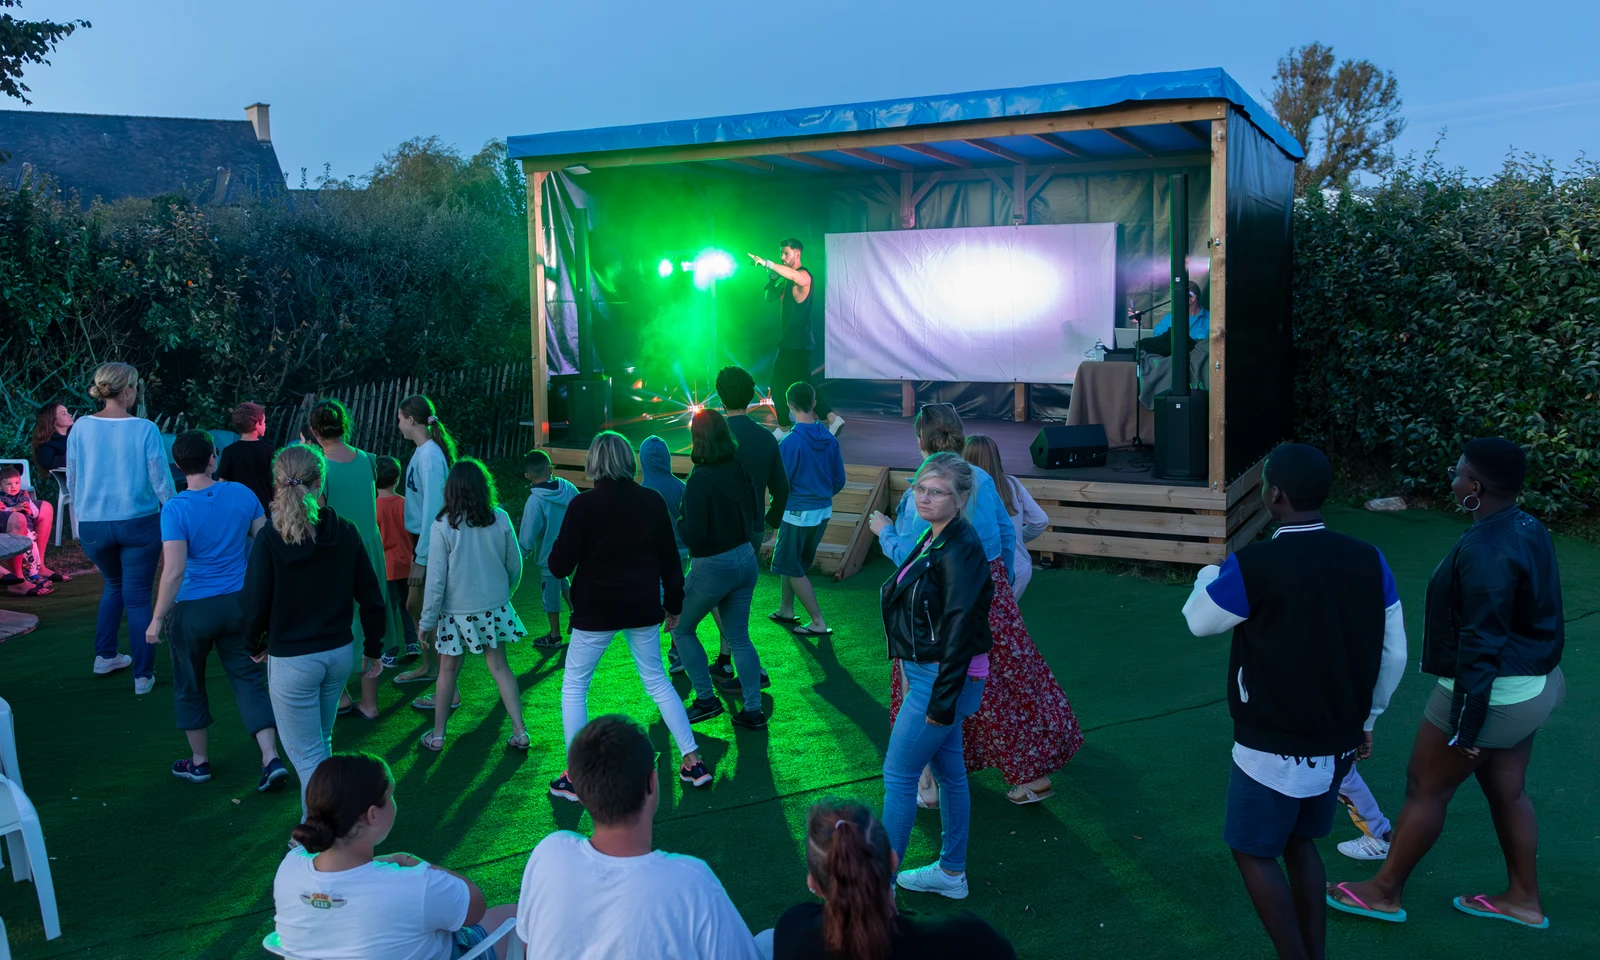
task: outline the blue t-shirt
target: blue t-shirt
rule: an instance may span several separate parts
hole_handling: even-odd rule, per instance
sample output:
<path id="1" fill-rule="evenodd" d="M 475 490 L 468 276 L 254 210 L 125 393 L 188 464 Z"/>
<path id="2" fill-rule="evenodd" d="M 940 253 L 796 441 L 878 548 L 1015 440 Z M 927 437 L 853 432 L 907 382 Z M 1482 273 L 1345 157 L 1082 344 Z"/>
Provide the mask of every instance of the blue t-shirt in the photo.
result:
<path id="1" fill-rule="evenodd" d="M 201 599 L 240 591 L 243 586 L 249 553 L 249 531 L 255 519 L 264 516 L 259 500 L 249 487 L 238 483 L 218 481 L 200 491 L 186 490 L 179 493 L 165 505 L 161 513 L 162 540 L 187 542 L 187 561 L 182 585 L 176 599 L 180 601 Z"/>
<path id="2" fill-rule="evenodd" d="M 1189 318 L 1189 339 L 1193 342 L 1207 342 L 1209 338 L 1209 310 L 1202 310 Z M 1170 313 L 1160 320 L 1152 332 L 1152 336 L 1159 336 L 1170 331 L 1172 318 Z"/>

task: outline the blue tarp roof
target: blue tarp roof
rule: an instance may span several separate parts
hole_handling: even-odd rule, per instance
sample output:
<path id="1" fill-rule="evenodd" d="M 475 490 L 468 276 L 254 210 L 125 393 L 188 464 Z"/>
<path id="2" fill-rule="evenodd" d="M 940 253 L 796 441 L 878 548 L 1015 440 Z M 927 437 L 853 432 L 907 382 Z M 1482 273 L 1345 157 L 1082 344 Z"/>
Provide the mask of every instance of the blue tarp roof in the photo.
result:
<path id="1" fill-rule="evenodd" d="M 1168 100 L 1227 99 L 1293 159 L 1304 159 L 1303 147 L 1220 67 L 945 95 L 695 119 L 513 136 L 507 142 L 511 158 L 588 155 L 653 148 L 774 139 L 1096 109 L 1123 103 Z"/>

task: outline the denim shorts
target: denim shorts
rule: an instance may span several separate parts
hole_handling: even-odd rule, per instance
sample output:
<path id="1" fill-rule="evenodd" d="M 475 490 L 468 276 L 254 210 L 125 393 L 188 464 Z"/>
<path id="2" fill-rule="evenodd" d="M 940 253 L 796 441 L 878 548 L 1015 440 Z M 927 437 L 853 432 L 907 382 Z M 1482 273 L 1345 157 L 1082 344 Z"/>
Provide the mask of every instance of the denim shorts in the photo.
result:
<path id="1" fill-rule="evenodd" d="M 795 525 L 786 521 L 781 524 L 771 563 L 771 572 L 776 575 L 795 577 L 805 577 L 813 563 L 829 521 L 825 520 L 817 525 L 805 527 Z"/>
<path id="2" fill-rule="evenodd" d="M 1313 797 L 1297 798 L 1280 793 L 1254 780 L 1235 763 L 1231 765 L 1224 829 L 1224 841 L 1231 849 L 1253 856 L 1274 859 L 1282 855 L 1291 836 L 1313 840 L 1329 836 L 1338 802 L 1339 786 L 1350 769 L 1352 757 L 1337 761 L 1328 792 Z"/>

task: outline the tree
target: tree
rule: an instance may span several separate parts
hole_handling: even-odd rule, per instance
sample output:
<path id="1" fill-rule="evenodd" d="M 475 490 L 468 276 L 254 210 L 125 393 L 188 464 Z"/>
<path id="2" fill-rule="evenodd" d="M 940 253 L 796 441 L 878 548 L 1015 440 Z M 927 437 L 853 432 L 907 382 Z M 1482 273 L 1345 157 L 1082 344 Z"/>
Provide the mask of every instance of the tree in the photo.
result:
<path id="1" fill-rule="evenodd" d="M 1364 59 L 1337 62 L 1332 48 L 1319 42 L 1293 49 L 1277 63 L 1270 100 L 1273 113 L 1281 124 L 1307 148 L 1307 159 L 1296 170 L 1297 193 L 1325 187 L 1344 187 L 1359 171 L 1382 175 L 1394 166 L 1393 143 L 1406 126 L 1399 113 L 1402 103 L 1395 76 Z M 1313 140 L 1320 149 L 1314 153 Z"/>
<path id="2" fill-rule="evenodd" d="M 79 28 L 90 28 L 91 24 L 84 20 L 71 20 L 64 22 L 20 20 L 4 12 L 0 17 L 0 93 L 19 99 L 26 104 L 32 104 L 26 94 L 32 91 L 21 79 L 24 67 L 30 64 L 50 65 L 45 55 L 54 50 L 59 42 L 69 36 Z M 0 8 L 20 8 L 22 0 L 0 0 Z"/>

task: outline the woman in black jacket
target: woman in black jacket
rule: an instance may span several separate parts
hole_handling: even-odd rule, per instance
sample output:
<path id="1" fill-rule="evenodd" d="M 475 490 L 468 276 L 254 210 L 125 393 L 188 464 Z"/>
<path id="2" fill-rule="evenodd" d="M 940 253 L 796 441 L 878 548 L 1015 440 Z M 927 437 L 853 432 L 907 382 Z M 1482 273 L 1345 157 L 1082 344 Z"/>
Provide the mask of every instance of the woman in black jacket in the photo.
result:
<path id="1" fill-rule="evenodd" d="M 968 893 L 965 866 L 970 803 L 962 742 L 962 720 L 978 710 L 988 669 L 988 653 L 993 643 L 988 621 L 994 588 L 982 540 L 964 514 L 976 484 L 971 466 L 954 453 L 939 453 L 926 458 L 911 486 L 917 513 L 930 524 L 895 575 L 881 587 L 880 600 L 891 659 L 899 660 L 909 689 L 894 723 L 884 764 L 885 796 L 883 820 L 896 856 L 904 858 L 915 816 L 917 783 L 924 766 L 930 764 L 940 787 L 943 840 L 940 862 L 899 873 L 897 883 L 905 889 L 962 898 Z"/>
<path id="2" fill-rule="evenodd" d="M 691 724 L 712 718 L 725 711 L 717 697 L 707 657 L 695 633 L 700 622 L 714 610 L 719 612 L 722 635 L 733 652 L 743 705 L 730 716 L 733 724 L 757 730 L 766 726 L 761 703 L 760 660 L 749 638 L 749 611 L 759 572 L 751 539 L 760 521 L 751 479 L 736 457 L 737 445 L 722 413 L 704 409 L 694 415 L 691 425 L 691 458 L 696 465 L 687 482 L 676 526 L 691 558 L 682 612 L 672 635 L 697 697 L 686 709 Z"/>
<path id="3" fill-rule="evenodd" d="M 319 448 L 291 444 L 276 455 L 273 468 L 275 487 L 270 524 L 257 535 L 249 561 L 242 598 L 247 644 L 267 659 L 269 692 L 280 740 L 301 782 L 302 818 L 306 786 L 317 766 L 331 755 L 331 737 L 340 698 L 350 674 L 358 669 L 365 678 L 381 674 L 381 649 L 387 623 L 387 608 L 378 578 L 356 527 L 320 502 L 326 465 Z M 358 609 L 363 642 L 359 657 L 352 649 L 351 626 Z"/>
<path id="4" fill-rule="evenodd" d="M 1365 883 L 1339 883 L 1329 889 L 1329 904 L 1346 912 L 1392 921 L 1404 920 L 1401 898 L 1406 879 L 1441 833 L 1448 803 L 1459 785 L 1475 774 L 1486 797 L 1506 862 L 1509 884 L 1504 895 L 1470 894 L 1456 897 L 1452 903 L 1460 912 L 1542 928 L 1549 926 L 1540 902 L 1536 874 L 1537 821 L 1524 785 L 1535 733 L 1564 699 L 1565 683 L 1559 666 L 1564 644 L 1561 590 L 1553 542 L 1541 523 L 1515 505 L 1527 471 L 1522 448 L 1501 437 L 1472 440 L 1450 475 L 1455 502 L 1474 520 L 1433 574 L 1427 589 L 1422 671 L 1441 678 L 1431 694 L 1412 749 L 1405 803 L 1395 824 L 1393 843 L 1380 873 Z"/>

